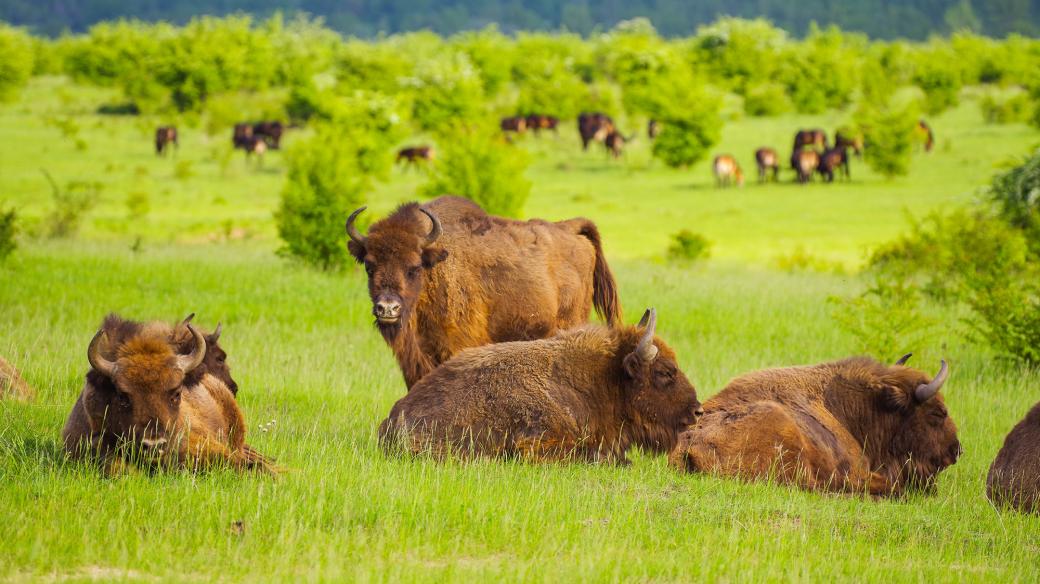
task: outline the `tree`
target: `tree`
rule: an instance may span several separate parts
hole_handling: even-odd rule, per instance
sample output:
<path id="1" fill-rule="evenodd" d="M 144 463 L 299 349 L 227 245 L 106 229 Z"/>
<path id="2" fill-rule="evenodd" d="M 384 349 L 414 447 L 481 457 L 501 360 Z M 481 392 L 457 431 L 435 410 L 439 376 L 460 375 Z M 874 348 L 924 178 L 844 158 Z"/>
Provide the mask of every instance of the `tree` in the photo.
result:
<path id="1" fill-rule="evenodd" d="M 32 74 L 34 65 L 34 49 L 31 37 L 20 29 L 14 28 L 0 22 L 0 102 L 10 99 L 25 85 Z"/>
<path id="2" fill-rule="evenodd" d="M 880 107 L 868 104 L 864 104 L 855 116 L 856 123 L 863 133 L 866 147 L 864 153 L 865 161 L 872 169 L 888 178 L 905 175 L 909 172 L 910 161 L 914 143 L 913 132 L 919 118 L 915 109 L 911 106 L 896 108 L 890 105 Z"/>

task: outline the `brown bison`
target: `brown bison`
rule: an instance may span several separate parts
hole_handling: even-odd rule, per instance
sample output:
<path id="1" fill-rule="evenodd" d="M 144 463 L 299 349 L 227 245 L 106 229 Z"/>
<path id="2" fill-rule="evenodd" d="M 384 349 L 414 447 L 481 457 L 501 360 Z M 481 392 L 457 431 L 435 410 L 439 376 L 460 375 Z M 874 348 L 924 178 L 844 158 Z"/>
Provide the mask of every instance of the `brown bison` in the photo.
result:
<path id="1" fill-rule="evenodd" d="M 744 181 L 742 170 L 734 157 L 727 154 L 716 156 L 713 163 L 713 173 L 716 179 L 717 188 L 722 188 L 735 185 L 743 187 Z"/>
<path id="2" fill-rule="evenodd" d="M 550 130 L 558 134 L 558 129 L 559 119 L 552 116 L 540 114 L 530 114 L 526 116 L 525 121 L 526 128 L 532 130 L 537 134 L 542 130 Z"/>
<path id="3" fill-rule="evenodd" d="M 815 150 L 809 149 L 801 149 L 795 151 L 792 155 L 791 164 L 796 173 L 798 182 L 804 184 L 809 182 L 812 178 L 813 174 L 819 166 L 820 162 L 820 156 Z"/>
<path id="4" fill-rule="evenodd" d="M 655 335 L 655 312 L 650 308 L 637 327 L 587 326 L 567 331 L 546 339 L 495 344 L 463 351 L 422 379 L 394 406 L 379 430 L 383 448 L 414 453 L 428 452 L 439 458 L 449 455 L 518 457 L 535 461 L 572 459 L 627 464 L 626 452 L 632 444 L 654 452 L 666 452 L 675 444 L 678 433 L 693 423 L 702 411 L 694 388 L 678 366 L 674 351 Z"/>
<path id="5" fill-rule="evenodd" d="M 246 422 L 228 385 L 204 365 L 209 352 L 205 336 L 186 320 L 176 327 L 157 322 L 141 324 L 110 315 L 91 341 L 87 354 L 91 366 L 83 389 L 72 410 L 62 432 L 65 449 L 70 456 L 100 460 L 108 470 L 118 470 L 131 461 L 149 465 L 203 467 L 225 463 L 237 468 L 272 472 L 277 470 L 270 461 L 245 444 Z M 183 354 L 178 350 L 185 345 L 191 345 L 190 353 Z M 183 341 L 184 331 L 192 338 L 190 344 Z"/>
<path id="6" fill-rule="evenodd" d="M 600 112 L 581 112 L 578 118 L 578 127 L 583 146 L 583 150 L 587 150 L 588 144 L 592 141 L 605 141 L 609 135 L 616 133 L 616 128 L 611 117 Z"/>
<path id="7" fill-rule="evenodd" d="M 476 203 L 460 197 L 444 196 L 424 204 L 404 204 L 388 217 L 373 224 L 366 236 L 359 233 L 353 223 L 365 206 L 352 213 L 346 223 L 349 252 L 365 267 L 376 323 L 386 342 L 392 347 L 408 387 L 462 349 L 495 342 L 540 339 L 587 321 L 592 306 L 611 324 L 619 323 L 621 312 L 615 281 L 603 255 L 598 230 L 593 222 L 582 218 L 554 222 L 540 220 L 518 221 L 488 215 Z"/>
<path id="8" fill-rule="evenodd" d="M 835 171 L 839 169 L 846 180 L 851 180 L 848 152 L 846 148 L 842 147 L 835 147 L 827 150 L 820 156 L 817 170 L 828 183 L 833 182 Z"/>
<path id="9" fill-rule="evenodd" d="M 987 480 L 987 496 L 996 505 L 1012 507 L 1023 512 L 1040 513 L 1040 402 L 1027 413 L 1024 419 L 1015 426 L 1006 438 L 1002 447 L 990 468 Z"/>
<path id="10" fill-rule="evenodd" d="M 909 355 L 890 367 L 863 356 L 819 365 L 765 370 L 740 376 L 703 405 L 705 412 L 697 426 L 684 433 L 670 456 L 670 464 L 682 470 L 708 472 L 751 479 L 773 479 L 811 490 L 866 492 L 877 496 L 896 495 L 910 489 L 931 490 L 938 473 L 955 462 L 961 453 L 956 429 L 939 392 L 949 373 L 945 360 L 935 378 L 903 365 Z"/>
<path id="11" fill-rule="evenodd" d="M 767 182 L 772 174 L 772 181 L 777 182 L 780 166 L 780 159 L 775 149 L 767 147 L 756 149 L 755 154 L 756 163 L 758 171 L 758 179 L 760 183 Z"/>
<path id="12" fill-rule="evenodd" d="M 165 155 L 171 144 L 179 149 L 178 136 L 176 127 L 172 126 L 162 126 L 156 129 L 155 140 L 156 155 Z"/>
<path id="13" fill-rule="evenodd" d="M 9 397 L 19 400 L 27 401 L 35 398 L 35 392 L 21 376 L 18 370 L 12 365 L 4 359 L 0 357 L 0 399 Z"/>
<path id="14" fill-rule="evenodd" d="M 409 147 L 401 148 L 398 152 L 394 163 L 405 163 L 405 168 L 414 167 L 418 168 L 419 161 L 432 162 L 435 157 L 435 150 L 430 146 L 425 145 L 421 146 Z"/>
<path id="15" fill-rule="evenodd" d="M 527 129 L 527 124 L 525 116 L 512 116 L 503 118 L 500 121 L 500 127 L 503 132 L 522 133 Z"/>

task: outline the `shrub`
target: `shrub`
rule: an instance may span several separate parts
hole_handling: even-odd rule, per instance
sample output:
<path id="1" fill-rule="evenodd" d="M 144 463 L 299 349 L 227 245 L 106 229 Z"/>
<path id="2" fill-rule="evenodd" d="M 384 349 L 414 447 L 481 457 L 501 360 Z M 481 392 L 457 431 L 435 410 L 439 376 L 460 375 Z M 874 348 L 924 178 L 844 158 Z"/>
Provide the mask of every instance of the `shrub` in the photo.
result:
<path id="1" fill-rule="evenodd" d="M 957 73 L 939 59 L 933 56 L 935 60 L 929 59 L 923 67 L 915 75 L 913 81 L 924 93 L 924 110 L 931 115 L 936 115 L 957 104 L 961 83 Z"/>
<path id="2" fill-rule="evenodd" d="M 34 48 L 32 38 L 20 29 L 14 28 L 0 22 L 0 101 L 5 101 L 12 98 L 27 82 L 32 75 L 34 64 Z"/>
<path id="3" fill-rule="evenodd" d="M 1033 113 L 1033 106 L 1027 94 L 1022 93 L 1008 97 L 1000 98 L 989 92 L 979 100 L 979 107 L 987 123 L 996 124 L 1004 124 L 1029 121 Z"/>
<path id="4" fill-rule="evenodd" d="M 83 217 L 96 203 L 102 188 L 101 183 L 86 181 L 70 181 L 63 190 L 47 171 L 42 171 L 51 186 L 54 208 L 44 219 L 44 227 L 47 236 L 51 238 L 62 238 L 74 236 L 78 231 Z"/>
<path id="5" fill-rule="evenodd" d="M 423 131 L 445 131 L 460 120 L 474 121 L 485 115 L 484 106 L 483 83 L 479 72 L 462 52 L 449 59 L 429 59 L 417 65 L 415 75 L 404 79 L 402 83 L 414 96 L 412 111 L 412 117 Z"/>
<path id="6" fill-rule="evenodd" d="M 672 235 L 672 242 L 668 249 L 668 257 L 672 260 L 687 261 L 692 262 L 710 257 L 710 252 L 712 245 L 710 241 L 702 235 L 691 231 L 686 228 Z"/>
<path id="7" fill-rule="evenodd" d="M 840 328 L 852 335 L 857 340 L 857 350 L 889 362 L 899 355 L 915 350 L 924 345 L 937 323 L 934 319 L 922 315 L 922 297 L 920 289 L 907 281 L 880 276 L 861 295 L 850 298 L 831 297 L 827 300 L 832 306 L 832 317 Z"/>
<path id="8" fill-rule="evenodd" d="M 421 187 L 420 194 L 428 198 L 446 194 L 454 194 L 470 198 L 490 214 L 519 217 L 530 192 L 531 182 L 523 176 L 529 162 L 523 150 L 507 142 L 496 132 L 491 133 L 474 128 L 459 126 L 439 138 L 440 151 L 436 164 L 431 172 L 429 181 Z"/>
<path id="9" fill-rule="evenodd" d="M 781 85 L 773 83 L 764 83 L 748 89 L 744 102 L 744 112 L 752 116 L 775 116 L 791 110 L 791 102 Z"/>
<path id="10" fill-rule="evenodd" d="M 648 115 L 662 123 L 662 131 L 653 142 L 652 153 L 670 167 L 687 167 L 705 158 L 714 144 L 720 139 L 722 123 L 720 115 L 721 101 L 717 96 L 711 95 L 693 79 L 678 76 L 672 80 L 662 79 L 656 84 L 645 86 L 643 101 Z"/>
<path id="11" fill-rule="evenodd" d="M 0 263 L 8 257 L 17 249 L 17 242 L 16 238 L 18 234 L 17 214 L 14 209 L 0 210 Z"/>
<path id="12" fill-rule="evenodd" d="M 1035 281 L 1005 281 L 989 282 L 990 287 L 983 293 L 975 294 L 968 303 L 981 320 L 972 323 L 973 330 L 994 348 L 1003 354 L 1032 366 L 1040 366 L 1040 288 Z"/>
<path id="13" fill-rule="evenodd" d="M 1023 231 L 1034 254 L 1040 257 L 1040 149 L 1019 165 L 994 177 L 989 190 L 989 198 L 997 207 L 1001 217 L 1011 225 Z"/>
<path id="14" fill-rule="evenodd" d="M 919 118 L 911 105 L 900 110 L 887 105 L 880 108 L 864 104 L 856 115 L 856 125 L 862 129 L 866 146 L 864 153 L 865 161 L 872 169 L 888 178 L 905 175 L 909 172 L 910 162 L 914 141 L 914 129 Z"/>

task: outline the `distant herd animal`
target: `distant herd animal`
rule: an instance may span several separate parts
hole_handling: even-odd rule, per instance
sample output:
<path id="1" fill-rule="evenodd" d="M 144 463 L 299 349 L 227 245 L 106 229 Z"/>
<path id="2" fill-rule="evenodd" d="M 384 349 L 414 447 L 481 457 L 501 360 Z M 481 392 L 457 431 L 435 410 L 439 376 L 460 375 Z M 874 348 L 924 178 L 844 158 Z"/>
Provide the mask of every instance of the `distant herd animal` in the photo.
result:
<path id="1" fill-rule="evenodd" d="M 363 206 L 345 218 L 346 247 L 365 272 L 375 325 L 397 360 L 406 390 L 376 430 L 385 452 L 465 458 L 484 457 L 626 465 L 630 448 L 667 455 L 669 465 L 679 472 L 713 474 L 748 481 L 772 481 L 811 490 L 884 497 L 936 490 L 938 476 L 962 455 L 958 432 L 941 392 L 951 374 L 945 360 L 933 376 L 908 366 L 909 354 L 889 366 L 865 356 L 806 366 L 762 370 L 738 376 L 703 405 L 672 349 L 657 335 L 658 311 L 649 307 L 636 326 L 623 324 L 619 289 L 606 260 L 597 224 L 585 218 L 522 221 L 493 216 L 468 199 L 446 195 L 426 203 L 406 203 L 362 232 L 356 224 Z M 283 469 L 246 443 L 247 427 L 220 338 L 222 326 L 204 334 L 188 317 L 177 323 L 139 322 L 109 314 L 87 345 L 88 372 L 61 434 L 67 454 L 115 473 L 139 467 L 205 469 L 220 466 L 275 475 Z M 1038 403 L 1010 433 L 988 472 L 986 493 L 995 504 L 1040 514 L 1040 407 Z M 837 133 L 832 148 L 822 130 L 798 131 L 790 160 L 802 183 L 815 173 L 848 175 L 849 151 L 861 155 L 863 139 L 846 132 Z M 249 152 L 278 147 L 284 128 L 277 122 L 235 125 L 233 144 Z M 583 146 L 599 140 L 611 151 L 625 141 L 609 116 L 594 111 L 578 117 Z M 33 398 L 32 390 L 14 367 L 0 358 L 0 397 Z M 718 155 L 712 165 L 719 187 L 743 184 L 743 172 L 733 155 Z M 759 182 L 776 181 L 780 165 L 777 151 L 766 146 L 755 151 Z M 502 120 L 502 130 L 556 129 L 557 120 L 549 116 L 518 116 Z M 415 146 L 399 149 L 398 162 L 433 161 L 431 146 Z M 157 154 L 176 144 L 176 128 L 156 130 Z M 588 323 L 594 310 L 604 324 Z M 647 132 L 652 138 L 661 128 L 651 124 Z"/>

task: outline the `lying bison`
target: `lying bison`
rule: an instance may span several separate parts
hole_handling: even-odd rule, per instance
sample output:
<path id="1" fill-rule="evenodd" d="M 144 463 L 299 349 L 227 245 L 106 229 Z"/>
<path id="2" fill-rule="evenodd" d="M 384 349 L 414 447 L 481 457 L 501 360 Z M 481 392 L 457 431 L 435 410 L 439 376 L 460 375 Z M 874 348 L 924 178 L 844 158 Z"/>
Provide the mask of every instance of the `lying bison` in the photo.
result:
<path id="1" fill-rule="evenodd" d="M 812 366 L 764 370 L 738 377 L 704 405 L 705 413 L 696 427 L 684 433 L 670 456 L 670 464 L 682 470 L 708 472 L 751 479 L 772 479 L 811 490 L 863 492 L 881 496 L 900 494 L 910 488 L 930 490 L 938 473 L 955 462 L 961 452 L 955 428 L 939 392 L 949 373 L 945 361 L 934 379 L 903 365 L 909 355 L 891 367 L 863 357 Z"/>
<path id="2" fill-rule="evenodd" d="M 667 452 L 675 443 L 677 434 L 694 422 L 701 410 L 694 388 L 678 367 L 674 352 L 654 335 L 656 315 L 650 308 L 637 327 L 588 326 L 567 331 L 547 339 L 496 344 L 465 350 L 418 382 L 405 397 L 397 402 L 379 429 L 383 448 L 414 453 L 428 452 L 439 458 L 449 455 L 518 457 L 534 461 L 572 459 L 626 464 L 625 453 L 632 444 L 654 452 Z"/>
<path id="3" fill-rule="evenodd" d="M 579 218 L 552 223 L 543 220 L 517 221 L 491 216 L 466 198 L 443 196 L 423 205 L 408 203 L 386 218 L 373 224 L 366 237 L 353 224 L 365 206 L 351 214 L 346 223 L 350 253 L 365 266 L 376 324 L 398 360 L 408 387 L 462 349 L 496 342 L 539 339 L 587 321 L 592 307 L 610 323 L 619 323 L 621 311 L 615 281 L 603 255 L 597 228 L 591 221 Z"/>
<path id="4" fill-rule="evenodd" d="M 27 401 L 32 400 L 35 396 L 35 392 L 22 377 L 18 370 L 12 365 L 0 356 L 0 400 L 8 397 L 23 401 Z"/>
<path id="5" fill-rule="evenodd" d="M 987 480 L 987 495 L 996 505 L 1009 506 L 1024 512 L 1040 513 L 1040 403 L 1037 403 L 1022 421 L 1014 427 L 1005 440 L 1004 444 L 990 468 Z"/>
<path id="6" fill-rule="evenodd" d="M 141 324 L 109 315 L 90 343 L 87 356 L 91 366 L 83 389 L 62 431 L 66 451 L 72 456 L 99 460 L 110 471 L 119 469 L 130 460 L 163 466 L 183 465 L 197 468 L 224 463 L 240 469 L 275 470 L 271 462 L 245 444 L 245 420 L 228 385 L 204 367 L 208 352 L 206 337 L 187 321 L 175 328 L 159 322 Z M 186 329 L 192 340 L 190 353 L 180 354 L 180 327 Z"/>

